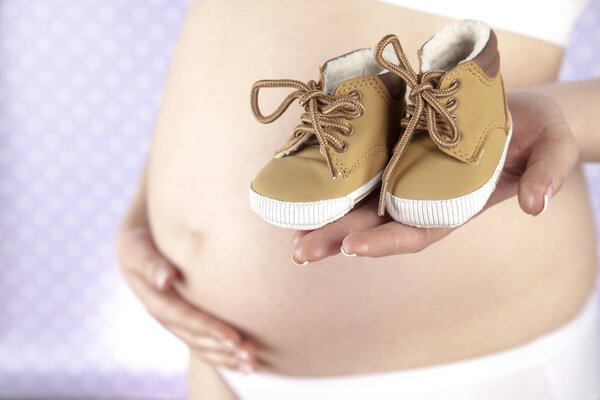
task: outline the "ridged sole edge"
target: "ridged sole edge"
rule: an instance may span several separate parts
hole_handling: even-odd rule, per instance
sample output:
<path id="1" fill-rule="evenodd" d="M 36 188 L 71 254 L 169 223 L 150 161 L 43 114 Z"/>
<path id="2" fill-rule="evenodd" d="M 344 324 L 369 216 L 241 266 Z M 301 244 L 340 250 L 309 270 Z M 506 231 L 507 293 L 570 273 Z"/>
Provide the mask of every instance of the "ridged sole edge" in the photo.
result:
<path id="1" fill-rule="evenodd" d="M 262 195 L 256 192 L 250 187 L 249 192 L 250 205 L 253 211 L 270 224 L 287 229 L 306 230 L 317 229 L 340 218 L 346 214 L 361 200 L 376 188 L 379 184 L 383 170 L 366 183 L 351 193 L 343 197 L 312 202 L 289 202 L 273 199 Z"/>
<path id="2" fill-rule="evenodd" d="M 490 179 L 474 192 L 455 198 L 440 200 L 418 200 L 400 198 L 386 192 L 386 209 L 393 219 L 404 224 L 422 228 L 456 227 L 463 224 L 482 210 L 495 188 L 503 169 L 512 134 L 513 127 L 511 118 L 511 126 L 502 155 L 496 168 Z"/>

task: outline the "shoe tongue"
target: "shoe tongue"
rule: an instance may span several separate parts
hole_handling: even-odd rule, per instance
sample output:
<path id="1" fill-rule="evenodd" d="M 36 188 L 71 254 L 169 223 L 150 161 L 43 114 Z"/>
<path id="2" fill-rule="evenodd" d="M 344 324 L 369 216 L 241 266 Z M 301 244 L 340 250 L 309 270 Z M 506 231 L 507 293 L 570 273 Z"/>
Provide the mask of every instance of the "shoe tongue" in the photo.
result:
<path id="1" fill-rule="evenodd" d="M 445 26 L 422 46 L 419 52 L 420 68 L 422 73 L 433 70 L 440 70 L 449 71 L 459 64 L 473 59 L 483 50 L 490 36 L 491 29 L 488 25 L 481 21 L 472 20 L 454 21 Z"/>
<path id="2" fill-rule="evenodd" d="M 324 84 L 324 94 L 333 95 L 338 86 L 343 82 L 350 79 L 362 76 L 367 76 L 379 74 L 386 70 L 375 61 L 372 48 L 366 48 L 357 50 L 332 59 L 326 62 L 321 69 L 322 77 Z"/>

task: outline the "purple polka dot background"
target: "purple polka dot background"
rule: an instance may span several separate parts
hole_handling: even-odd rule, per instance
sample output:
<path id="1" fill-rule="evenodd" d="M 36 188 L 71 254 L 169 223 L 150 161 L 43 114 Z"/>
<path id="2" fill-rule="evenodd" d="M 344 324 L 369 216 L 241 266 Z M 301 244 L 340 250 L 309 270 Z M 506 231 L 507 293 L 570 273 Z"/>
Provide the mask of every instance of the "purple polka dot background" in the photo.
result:
<path id="1" fill-rule="evenodd" d="M 150 318 L 123 280 L 114 254 L 114 235 L 132 195 L 145 158 L 169 62 L 189 0 L 0 0 L 0 397 L 185 398 L 187 349 Z M 600 0 L 593 0 L 577 23 L 565 57 L 561 80 L 573 80 L 600 76 Z M 597 224 L 600 219 L 600 166 L 587 164 L 586 168 Z"/>

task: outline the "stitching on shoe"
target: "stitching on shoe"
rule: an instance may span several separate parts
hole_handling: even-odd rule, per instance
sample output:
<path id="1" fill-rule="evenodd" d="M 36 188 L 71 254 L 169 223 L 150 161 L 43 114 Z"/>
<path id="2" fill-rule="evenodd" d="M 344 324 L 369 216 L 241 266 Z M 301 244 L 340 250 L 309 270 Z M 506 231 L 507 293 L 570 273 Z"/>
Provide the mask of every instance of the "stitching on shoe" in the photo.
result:
<path id="1" fill-rule="evenodd" d="M 390 150 L 389 146 L 379 145 L 372 148 L 364 153 L 351 164 L 350 166 L 346 167 L 344 166 L 343 162 L 334 156 L 333 158 L 336 162 L 338 168 L 344 172 L 345 174 L 349 174 L 361 164 L 371 158 L 380 153 L 384 153 L 384 152 L 389 154 Z"/>
<path id="2" fill-rule="evenodd" d="M 492 78 L 489 77 L 483 73 L 477 64 L 472 61 L 466 63 L 459 66 L 454 70 L 448 74 L 448 78 L 454 78 L 458 76 L 460 72 L 465 71 L 470 73 L 478 79 L 484 86 L 490 87 L 494 85 L 499 80 L 500 74 L 496 75 L 496 77 Z"/>
<path id="3" fill-rule="evenodd" d="M 362 87 L 368 86 L 372 86 L 384 101 L 389 105 L 394 104 L 394 101 L 389 94 L 381 87 L 382 83 L 374 77 L 363 80 L 358 83 L 343 83 L 339 86 L 343 88 L 341 91 L 344 92 L 348 89 L 348 91 Z"/>
<path id="4" fill-rule="evenodd" d="M 481 148 L 485 145 L 492 129 L 498 128 L 503 129 L 506 133 L 508 120 L 503 122 L 497 119 L 491 121 L 484 129 L 482 133 L 479 137 L 472 154 L 468 154 L 458 149 L 448 149 L 448 152 L 452 154 L 466 159 L 465 161 L 469 163 L 477 162 L 478 158 L 477 155 L 481 153 Z M 458 77 L 460 72 L 464 71 L 471 74 L 482 83 L 485 87 L 492 87 L 498 83 L 498 80 L 502 85 L 501 74 L 498 73 L 495 77 L 491 78 L 484 74 L 479 66 L 474 61 L 469 61 L 448 74 L 448 78 L 453 78 Z M 502 92 L 504 97 L 504 89 Z"/>
<path id="5" fill-rule="evenodd" d="M 474 152 L 470 155 L 459 150 L 453 149 L 448 149 L 452 154 L 460 156 L 466 158 L 466 161 L 470 163 L 476 162 L 478 158 L 476 155 L 480 154 L 481 149 L 486 143 L 491 131 L 496 128 L 506 130 L 505 123 L 499 120 L 492 120 L 483 130 L 483 132 L 475 146 Z"/>

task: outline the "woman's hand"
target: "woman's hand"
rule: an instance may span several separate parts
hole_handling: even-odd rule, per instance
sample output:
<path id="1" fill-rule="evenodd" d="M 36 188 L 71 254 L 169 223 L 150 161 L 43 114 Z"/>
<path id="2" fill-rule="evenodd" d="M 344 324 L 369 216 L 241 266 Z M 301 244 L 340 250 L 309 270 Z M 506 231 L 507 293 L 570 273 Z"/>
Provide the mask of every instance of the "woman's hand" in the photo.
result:
<path id="1" fill-rule="evenodd" d="M 147 310 L 160 324 L 186 344 L 193 355 L 214 366 L 223 366 L 249 373 L 258 367 L 255 346 L 241 335 L 237 330 L 211 315 L 196 308 L 180 296 L 174 288 L 174 284 L 181 279 L 181 275 L 175 266 L 159 253 L 154 243 L 147 222 L 145 200 L 145 183 L 143 180 L 135 200 L 117 235 L 117 252 L 126 280 Z"/>
<path id="2" fill-rule="evenodd" d="M 541 215 L 548 206 L 552 195 L 558 192 L 568 175 L 578 162 L 579 154 L 577 145 L 569 127 L 558 105 L 549 97 L 528 91 L 517 91 L 506 94 L 513 121 L 513 134 L 502 176 L 495 191 L 482 211 L 516 194 L 523 212 L 534 215 Z M 416 228 L 393 221 L 389 216 L 381 217 L 377 216 L 377 197 L 380 192 L 376 191 L 361 205 L 342 218 L 317 230 L 296 232 L 293 239 L 294 257 L 298 263 L 317 261 L 340 252 L 349 255 L 379 257 L 397 254 L 419 252 L 459 228 Z"/>

